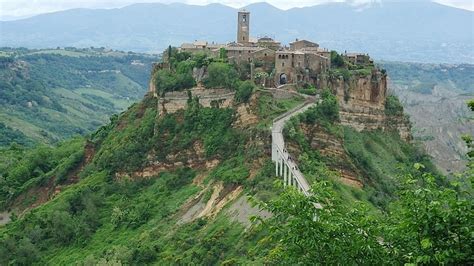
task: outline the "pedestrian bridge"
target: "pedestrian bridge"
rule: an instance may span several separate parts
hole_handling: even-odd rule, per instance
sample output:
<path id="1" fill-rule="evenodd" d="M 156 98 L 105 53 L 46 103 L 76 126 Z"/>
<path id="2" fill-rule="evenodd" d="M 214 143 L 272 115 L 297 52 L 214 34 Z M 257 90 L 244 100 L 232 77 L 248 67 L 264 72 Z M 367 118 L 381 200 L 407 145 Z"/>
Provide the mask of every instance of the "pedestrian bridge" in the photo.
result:
<path id="1" fill-rule="evenodd" d="M 276 176 L 282 177 L 285 186 L 293 186 L 307 196 L 310 196 L 310 188 L 309 184 L 299 169 L 296 163 L 286 149 L 285 142 L 283 136 L 283 130 L 285 123 L 293 117 L 305 111 L 315 104 L 315 98 L 308 98 L 306 102 L 300 105 L 286 113 L 283 114 L 273 120 L 272 133 L 272 159 L 275 163 L 275 170 Z"/>

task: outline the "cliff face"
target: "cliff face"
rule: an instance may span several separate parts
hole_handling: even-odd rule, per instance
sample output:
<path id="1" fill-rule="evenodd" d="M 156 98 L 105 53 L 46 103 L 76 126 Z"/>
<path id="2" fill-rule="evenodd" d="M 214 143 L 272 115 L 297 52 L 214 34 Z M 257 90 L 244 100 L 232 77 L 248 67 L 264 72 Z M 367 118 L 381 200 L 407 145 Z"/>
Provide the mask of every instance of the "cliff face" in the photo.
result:
<path id="1" fill-rule="evenodd" d="M 379 129 L 393 131 L 397 131 L 402 139 L 408 141 L 412 139 L 410 131 L 411 130 L 409 120 L 403 116 L 399 116 L 387 115 L 385 111 L 385 102 L 388 95 L 387 84 L 387 76 L 379 71 L 375 70 L 369 75 L 365 76 L 353 76 L 349 79 L 345 80 L 341 77 L 336 79 L 324 78 L 319 81 L 318 88 L 331 88 L 339 100 L 340 114 L 341 124 L 352 127 L 358 131 Z"/>

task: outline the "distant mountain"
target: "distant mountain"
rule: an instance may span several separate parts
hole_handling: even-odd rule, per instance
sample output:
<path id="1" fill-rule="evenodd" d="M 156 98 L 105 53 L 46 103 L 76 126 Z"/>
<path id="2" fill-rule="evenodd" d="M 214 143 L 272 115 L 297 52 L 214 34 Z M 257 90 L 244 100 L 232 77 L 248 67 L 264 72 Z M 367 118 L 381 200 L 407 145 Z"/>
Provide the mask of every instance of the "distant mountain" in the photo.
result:
<path id="1" fill-rule="evenodd" d="M 330 49 L 367 52 L 377 59 L 407 61 L 457 63 L 461 62 L 474 63 L 474 12 L 450 7 L 427 1 L 405 2 L 384 2 L 361 6 L 356 6 L 346 3 L 334 3 L 302 8 L 295 8 L 284 11 L 265 3 L 252 4 L 245 8 L 251 12 L 251 35 L 256 36 L 269 35 L 287 44 L 296 38 L 305 38 L 313 40 Z M 236 36 L 236 9 L 218 4 L 199 6 L 180 4 L 154 4 L 136 4 L 117 9 L 76 9 L 41 15 L 21 20 L 0 22 L 0 46 L 22 46 L 36 48 L 64 46 L 87 47 L 92 46 L 144 52 L 157 52 L 170 45 L 178 45 L 183 42 L 198 39 L 221 42 L 233 41 Z"/>

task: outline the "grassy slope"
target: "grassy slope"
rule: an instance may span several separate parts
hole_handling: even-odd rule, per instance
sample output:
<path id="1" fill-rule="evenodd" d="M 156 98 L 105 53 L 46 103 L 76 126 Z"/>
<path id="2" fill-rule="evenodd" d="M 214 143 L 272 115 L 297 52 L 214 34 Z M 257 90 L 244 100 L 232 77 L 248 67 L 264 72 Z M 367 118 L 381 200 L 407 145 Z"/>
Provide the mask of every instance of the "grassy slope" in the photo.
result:
<path id="1" fill-rule="evenodd" d="M 244 261 L 257 259 L 261 255 L 255 252 L 255 242 L 262 237 L 262 232 L 244 231 L 244 226 L 231 220 L 224 214 L 227 207 L 214 218 L 197 219 L 193 222 L 178 225 L 182 212 L 183 203 L 203 190 L 219 181 L 224 182 L 226 188 L 231 189 L 237 184 L 243 184 L 247 193 L 256 194 L 260 198 L 267 198 L 275 195 L 271 185 L 273 169 L 270 163 L 260 169 L 252 180 L 246 180 L 254 163 L 265 158 L 261 144 L 255 144 L 244 150 L 242 145 L 248 146 L 250 137 L 257 138 L 262 134 L 266 135 L 267 129 L 248 129 L 247 133 L 241 130 L 218 126 L 214 119 L 207 120 L 209 115 L 224 116 L 217 121 L 226 121 L 224 110 L 208 108 L 200 109 L 198 117 L 199 123 L 212 123 L 203 127 L 192 127 L 190 134 L 197 141 L 203 141 L 207 150 L 211 151 L 206 160 L 217 158 L 222 162 L 212 171 L 200 168 L 192 169 L 182 168 L 169 172 L 163 172 L 149 179 L 141 180 L 114 180 L 113 176 L 115 171 L 140 169 L 148 149 L 162 149 L 168 153 L 173 153 L 188 141 L 188 130 L 181 130 L 192 126 L 182 122 L 183 112 L 155 121 L 154 101 L 148 99 L 140 104 L 134 105 L 117 120 L 110 125 L 99 130 L 92 138 L 98 148 L 93 165 L 84 169 L 79 183 L 67 187 L 53 200 L 32 211 L 23 218 L 8 225 L 3 232 L 3 238 L 25 236 L 32 240 L 33 224 L 42 224 L 43 237 L 33 242 L 38 256 L 36 262 L 51 264 L 71 264 L 77 262 L 118 259 L 122 261 L 142 264 L 154 262 L 181 263 L 201 262 L 209 264 L 227 260 Z M 71 235 L 72 242 L 62 242 L 48 233 L 49 218 L 60 214 L 66 216 L 65 220 L 80 228 L 82 223 L 90 223 L 88 233 L 76 234 L 67 230 L 67 225 L 58 221 L 53 230 L 65 235 Z M 301 99 L 274 101 L 263 92 L 259 107 L 273 110 L 265 114 L 265 119 L 271 119 L 299 103 Z M 204 172 L 208 176 L 201 187 L 192 183 L 192 178 Z M 229 144 L 218 139 L 229 134 L 234 137 L 234 148 L 226 148 Z M 209 139 L 206 127 L 211 127 L 210 131 L 223 130 L 215 139 Z M 147 137 L 156 125 L 162 129 L 154 138 Z M 83 210 L 75 213 L 70 209 L 84 205 Z M 20 252 L 23 247 L 19 246 L 10 255 Z M 5 250 L 5 246 L 0 244 L 0 256 Z M 176 135 L 169 135 L 167 130 L 171 130 Z M 129 157 L 128 152 L 139 155 Z M 160 156 L 161 151 L 157 150 L 156 156 Z M 134 146 L 134 139 L 140 145 Z M 121 155 L 128 157 L 122 161 Z M 89 217 L 86 221 L 80 217 Z M 123 217 L 117 213 L 125 213 Z M 176 121 L 177 127 L 172 126 Z"/>
<path id="2" fill-rule="evenodd" d="M 82 170 L 80 182 L 68 187 L 52 200 L 0 230 L 4 238 L 0 243 L 0 257 L 21 259 L 17 255 L 31 249 L 23 259 L 33 258 L 35 262 L 42 264 L 63 264 L 109 262 L 120 261 L 133 264 L 183 264 L 198 263 L 202 264 L 229 263 L 263 263 L 263 259 L 272 243 L 265 243 L 265 232 L 245 229 L 241 224 L 234 222 L 225 215 L 227 206 L 215 218 L 201 218 L 189 223 L 179 224 L 184 203 L 220 180 L 230 189 L 237 185 L 243 185 L 245 194 L 255 195 L 264 200 L 273 197 L 278 190 L 272 186 L 274 168 L 264 150 L 268 144 L 268 129 L 261 122 L 254 127 L 243 130 L 225 126 L 233 110 L 205 108 L 192 109 L 155 120 L 156 113 L 152 99 L 146 99 L 142 103 L 134 105 L 117 120 L 96 132 L 91 138 L 97 149 L 94 163 Z M 410 164 L 412 159 L 411 150 L 392 134 L 355 132 L 349 129 L 343 129 L 349 155 L 356 151 L 363 155 L 370 163 L 356 163 L 375 183 L 388 176 L 393 176 L 394 167 L 388 167 L 386 172 L 380 172 L 388 165 L 396 165 L 400 160 Z M 219 165 L 210 172 L 205 168 L 178 168 L 169 172 L 162 172 L 150 178 L 130 180 L 126 178 L 114 179 L 115 172 L 140 170 L 146 162 L 150 149 L 155 151 L 153 155 L 166 161 L 160 153 L 169 154 L 189 148 L 196 141 L 204 143 L 204 160 L 220 159 Z M 265 92 L 259 96 L 256 112 L 262 114 L 259 121 L 268 121 L 301 101 L 295 100 L 273 101 Z M 369 199 L 369 192 L 347 187 L 333 179 L 334 185 L 349 204 L 354 199 Z M 207 179 L 199 186 L 192 182 L 195 176 L 205 173 Z M 247 179 L 250 172 L 256 172 L 254 179 Z M 22 239 L 29 239 L 32 245 L 24 244 Z M 385 156 L 388 160 L 381 160 L 378 156 Z M 232 142 L 226 141 L 227 136 L 231 136 Z M 216 136 L 208 132 L 220 132 Z"/>

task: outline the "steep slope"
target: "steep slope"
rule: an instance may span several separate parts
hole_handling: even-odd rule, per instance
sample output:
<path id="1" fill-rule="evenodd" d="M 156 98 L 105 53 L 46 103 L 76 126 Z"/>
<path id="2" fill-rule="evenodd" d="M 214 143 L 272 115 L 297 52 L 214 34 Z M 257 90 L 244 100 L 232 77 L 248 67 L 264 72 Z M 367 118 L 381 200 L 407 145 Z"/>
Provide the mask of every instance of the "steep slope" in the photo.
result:
<path id="1" fill-rule="evenodd" d="M 366 52 L 376 59 L 431 62 L 470 62 L 474 60 L 472 16 L 474 12 L 445 6 L 429 1 L 375 1 L 368 5 L 353 5 L 349 3 L 334 3 L 302 8 L 295 8 L 284 11 L 264 3 L 252 4 L 245 8 L 252 12 L 251 27 L 252 36 L 274 35 L 277 40 L 287 43 L 297 38 L 306 38 L 316 41 L 325 47 L 331 47 L 340 51 L 361 51 Z M 42 15 L 16 21 L 0 22 L 2 33 L 1 46 L 22 46 L 36 48 L 67 46 L 88 47 L 93 46 L 145 52 L 160 52 L 169 44 L 178 45 L 185 41 L 201 39 L 210 41 L 225 42 L 235 40 L 234 34 L 227 29 L 235 28 L 235 9 L 218 4 L 199 6 L 179 4 L 147 4 L 133 5 L 117 9 L 76 9 Z M 179 23 L 175 22 L 179 16 Z"/>
<path id="2" fill-rule="evenodd" d="M 0 126 L 2 134 L 1 145 L 8 145 L 14 141 L 21 144 L 29 144 L 33 142 L 52 143 L 68 138 L 77 134 L 86 134 L 92 132 L 108 121 L 110 116 L 124 110 L 132 103 L 142 97 L 146 90 L 151 63 L 157 59 L 152 56 L 136 54 L 130 54 L 102 49 L 77 49 L 73 48 L 63 49 L 39 50 L 13 49 L 4 48 L 0 51 L 1 55 L 0 60 Z"/>
<path id="3" fill-rule="evenodd" d="M 246 199 L 249 194 L 264 201 L 275 197 L 281 189 L 274 187 L 274 166 L 270 161 L 270 134 L 268 121 L 302 101 L 289 92 L 285 98 L 279 92 L 277 99 L 268 91 L 256 91 L 247 104 L 235 102 L 227 108 L 204 107 L 191 98 L 186 107 L 173 113 L 158 114 L 158 99 L 150 95 L 92 135 L 86 142 L 78 140 L 75 145 L 84 145 L 84 149 L 65 143 L 64 158 L 80 158 L 76 160 L 43 160 L 45 153 L 36 154 L 38 160 L 14 159 L 3 173 L 10 191 L 17 189 L 17 194 L 2 194 L 4 204 L 20 214 L 20 218 L 1 229 L 0 256 L 3 262 L 60 264 L 117 262 L 142 264 L 149 263 L 261 263 L 274 243 L 265 243 L 265 232 L 249 226 L 248 219 L 253 215 L 268 216 L 252 206 Z M 375 184 L 385 177 L 370 168 L 357 170 L 360 164 L 352 163 L 364 183 L 364 188 L 344 185 L 327 175 L 313 175 L 313 180 L 330 180 L 343 187 L 346 199 L 365 198 L 366 189 L 378 188 Z M 396 157 L 379 158 L 385 165 L 395 165 L 400 156 L 406 158 L 406 166 L 415 161 L 409 158 L 412 150 L 385 150 Z M 34 180 L 16 180 L 12 174 L 24 167 L 33 173 L 41 161 L 43 172 Z M 336 102 L 323 100 L 317 117 L 331 128 L 328 112 Z M 395 146 L 403 142 L 395 132 L 391 137 L 396 143 L 388 142 L 385 134 L 374 132 L 381 146 Z M 311 175 L 311 166 L 305 166 L 305 154 L 298 157 L 304 172 Z M 319 147 L 299 146 L 312 156 L 319 153 Z M 25 192 L 29 195 L 37 195 L 39 201 L 33 202 L 27 197 L 15 197 Z M 350 163 L 360 157 L 342 150 Z M 362 137 L 369 133 L 362 132 L 357 136 Z M 77 148 L 77 156 L 70 153 Z M 304 117 L 313 117 L 305 112 Z M 43 204 L 31 210 L 38 203 Z M 311 160 L 316 163 L 322 160 Z"/>
<path id="4" fill-rule="evenodd" d="M 474 126 L 472 115 L 465 103 L 474 97 L 474 66 L 465 64 L 454 65 L 417 64 L 409 63 L 381 62 L 382 66 L 390 73 L 390 85 L 394 93 L 398 95 L 406 111 L 410 116 L 413 123 L 414 138 L 422 142 L 426 148 L 427 152 L 433 157 L 435 162 L 444 172 L 451 173 L 459 172 L 464 169 L 467 162 L 466 152 L 467 148 L 461 136 L 470 132 L 474 132 Z"/>

